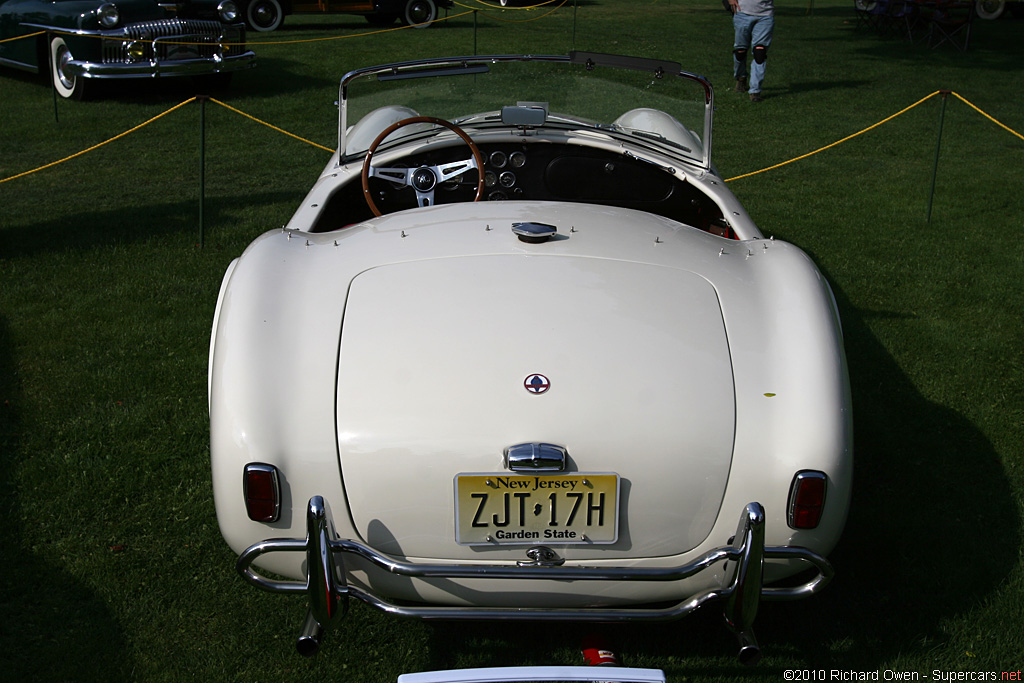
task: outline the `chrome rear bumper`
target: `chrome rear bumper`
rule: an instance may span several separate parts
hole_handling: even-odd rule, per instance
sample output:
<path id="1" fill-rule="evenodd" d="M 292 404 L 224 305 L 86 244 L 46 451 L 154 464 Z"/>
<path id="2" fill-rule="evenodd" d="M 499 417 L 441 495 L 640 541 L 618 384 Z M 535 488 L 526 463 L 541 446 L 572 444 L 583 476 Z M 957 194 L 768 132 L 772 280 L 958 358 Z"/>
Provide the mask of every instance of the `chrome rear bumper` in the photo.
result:
<path id="1" fill-rule="evenodd" d="M 352 597 L 388 613 L 426 619 L 491 620 L 539 620 L 615 622 L 641 620 L 674 620 L 691 612 L 710 600 L 723 599 L 725 621 L 740 639 L 740 661 L 754 664 L 761 654 L 751 629 L 760 600 L 791 600 L 815 594 L 831 580 L 834 570 L 825 558 L 806 548 L 792 546 L 765 546 L 765 513 L 759 502 L 748 503 L 740 517 L 737 532 L 729 545 L 711 550 L 693 562 L 682 566 L 659 568 L 559 566 L 543 562 L 514 565 L 432 565 L 403 563 L 356 541 L 337 538 L 328 505 L 320 495 L 309 500 L 306 539 L 271 539 L 252 545 L 241 554 L 235 567 L 246 581 L 264 590 L 283 593 L 307 593 L 310 608 L 299 642 L 300 653 L 314 654 L 323 631 L 335 625 L 344 613 L 347 598 Z M 542 608 L 397 605 L 345 582 L 344 555 L 355 555 L 390 573 L 407 577 L 461 579 L 516 579 L 562 581 L 673 581 L 689 578 L 722 561 L 732 567 L 727 585 L 700 592 L 666 608 Z M 270 552 L 306 552 L 309 576 L 306 582 L 273 580 L 257 574 L 250 566 L 257 557 Z M 802 585 L 784 588 L 763 586 L 763 566 L 766 559 L 802 560 L 818 571 L 814 577 Z"/>

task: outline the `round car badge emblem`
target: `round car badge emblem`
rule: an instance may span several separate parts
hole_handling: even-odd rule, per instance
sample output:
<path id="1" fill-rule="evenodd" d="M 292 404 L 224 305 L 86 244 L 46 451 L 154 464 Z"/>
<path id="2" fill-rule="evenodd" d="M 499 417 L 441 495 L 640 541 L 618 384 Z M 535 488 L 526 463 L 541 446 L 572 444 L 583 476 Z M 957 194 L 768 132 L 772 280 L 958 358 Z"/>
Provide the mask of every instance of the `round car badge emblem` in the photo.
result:
<path id="1" fill-rule="evenodd" d="M 541 394 L 546 392 L 550 387 L 550 382 L 546 376 L 539 374 L 530 374 L 524 381 L 524 386 L 529 393 L 536 394 Z"/>

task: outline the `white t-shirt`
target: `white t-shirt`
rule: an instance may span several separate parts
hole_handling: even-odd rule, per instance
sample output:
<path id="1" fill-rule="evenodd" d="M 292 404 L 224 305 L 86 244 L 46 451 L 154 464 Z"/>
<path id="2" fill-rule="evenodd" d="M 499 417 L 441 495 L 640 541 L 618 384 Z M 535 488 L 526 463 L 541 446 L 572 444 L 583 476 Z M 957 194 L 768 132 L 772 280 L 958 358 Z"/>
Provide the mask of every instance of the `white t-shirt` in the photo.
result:
<path id="1" fill-rule="evenodd" d="M 768 16 L 773 15 L 774 9 L 773 4 L 773 0 L 738 0 L 739 12 L 753 16 Z"/>

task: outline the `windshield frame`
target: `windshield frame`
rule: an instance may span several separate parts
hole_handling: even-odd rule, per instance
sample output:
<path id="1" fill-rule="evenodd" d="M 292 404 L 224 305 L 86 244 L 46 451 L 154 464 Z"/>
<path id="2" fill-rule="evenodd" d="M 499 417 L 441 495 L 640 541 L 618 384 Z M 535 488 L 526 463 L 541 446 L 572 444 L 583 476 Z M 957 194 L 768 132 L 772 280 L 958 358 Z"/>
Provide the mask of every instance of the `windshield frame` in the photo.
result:
<path id="1" fill-rule="evenodd" d="M 711 171 L 712 126 L 714 105 L 712 85 L 705 77 L 684 71 L 678 63 L 669 61 L 581 51 L 574 51 L 567 55 L 535 55 L 513 54 L 437 58 L 407 61 L 361 68 L 348 72 L 342 77 L 339 88 L 338 159 L 339 165 L 365 157 L 365 150 L 358 150 L 351 154 L 346 154 L 346 135 L 349 128 L 355 121 L 349 121 L 349 86 L 358 79 L 376 76 L 379 81 L 424 78 L 432 78 L 487 73 L 491 64 L 506 62 L 540 62 L 582 65 L 589 71 L 597 69 L 621 69 L 645 72 L 657 79 L 677 77 L 694 82 L 704 90 L 704 109 L 701 158 L 675 153 L 683 162 L 699 166 L 706 171 Z M 607 134 L 615 132 L 604 123 L 593 128 Z M 630 138 L 634 144 L 644 145 L 652 142 L 637 136 Z M 554 125 L 563 121 L 562 117 L 551 116 L 550 124 Z M 461 118 L 473 116 L 474 112 L 465 112 Z M 554 111 L 553 115 L 570 113 Z M 666 146 L 658 145 L 664 153 Z M 622 131 L 628 138 L 630 133 Z"/>

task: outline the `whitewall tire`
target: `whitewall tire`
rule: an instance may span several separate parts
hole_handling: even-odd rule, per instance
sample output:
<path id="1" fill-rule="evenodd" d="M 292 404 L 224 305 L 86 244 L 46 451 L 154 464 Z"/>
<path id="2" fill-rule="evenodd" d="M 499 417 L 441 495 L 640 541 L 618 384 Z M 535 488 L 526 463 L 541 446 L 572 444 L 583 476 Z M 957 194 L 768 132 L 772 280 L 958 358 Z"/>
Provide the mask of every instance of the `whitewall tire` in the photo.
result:
<path id="1" fill-rule="evenodd" d="M 267 32 L 276 30 L 282 25 L 284 18 L 284 10 L 279 0 L 252 0 L 246 5 L 245 16 L 245 22 L 250 29 L 259 32 Z"/>
<path id="2" fill-rule="evenodd" d="M 977 0 L 976 5 L 976 11 L 979 18 L 990 20 L 998 19 L 1003 13 L 1005 9 L 1005 0 Z"/>
<path id="3" fill-rule="evenodd" d="M 87 79 L 69 73 L 66 67 L 73 57 L 64 39 L 60 36 L 54 36 L 50 42 L 50 69 L 53 86 L 62 98 L 79 100 L 84 99 L 87 89 Z"/>
<path id="4" fill-rule="evenodd" d="M 438 13 L 437 6 L 435 0 L 407 0 L 401 14 L 402 23 L 409 25 L 415 25 L 419 28 L 425 28 L 431 25 L 431 23 L 437 19 Z"/>

